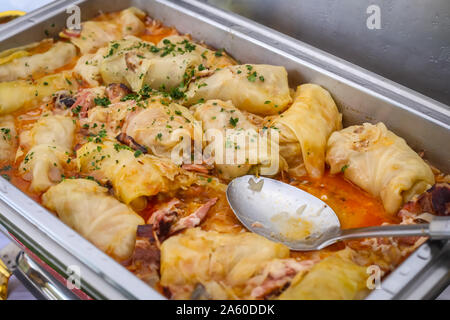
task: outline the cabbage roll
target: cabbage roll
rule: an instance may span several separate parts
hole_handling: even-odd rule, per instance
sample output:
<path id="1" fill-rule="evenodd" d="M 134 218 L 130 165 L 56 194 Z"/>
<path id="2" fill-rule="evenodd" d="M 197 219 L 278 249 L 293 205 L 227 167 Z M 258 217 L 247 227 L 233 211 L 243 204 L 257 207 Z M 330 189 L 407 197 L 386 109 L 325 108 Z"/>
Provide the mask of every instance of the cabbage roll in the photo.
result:
<path id="1" fill-rule="evenodd" d="M 75 125 L 71 118 L 57 115 L 40 118 L 34 125 L 31 130 L 23 132 L 20 137 L 21 147 L 29 150 L 20 165 L 19 171 L 23 179 L 31 182 L 30 189 L 35 192 L 42 192 L 46 190 L 51 186 L 60 181 L 65 169 L 69 167 L 71 151 L 73 143 L 75 130 Z"/>
<path id="2" fill-rule="evenodd" d="M 49 101 L 53 93 L 62 90 L 69 90 L 76 91 L 78 85 L 76 81 L 69 72 L 63 72 L 61 73 L 55 74 L 43 77 L 35 81 L 25 80 L 19 80 L 4 82 L 0 82 L 0 115 L 11 113 L 20 109 L 29 109 L 37 106 L 37 104 L 43 101 Z"/>
<path id="3" fill-rule="evenodd" d="M 407 202 L 414 196 L 422 193 L 434 184 L 434 176 L 432 170 L 419 155 L 410 148 L 404 140 L 388 130 L 383 123 L 375 124 L 365 123 L 361 125 L 355 125 L 333 133 L 328 141 L 326 162 L 330 165 L 332 175 L 343 171 L 345 177 L 374 196 L 380 197 L 387 212 L 393 214 L 397 212 L 403 203 Z"/>
<path id="4" fill-rule="evenodd" d="M 78 47 L 82 54 L 91 53 L 106 45 L 111 41 L 120 39 L 128 35 L 135 35 L 140 33 L 146 28 L 142 21 L 146 14 L 139 9 L 132 7 L 128 8 L 128 9 L 121 11 L 118 18 L 110 21 L 88 21 L 81 24 L 81 32 L 67 29 L 60 33 L 60 36 L 64 38 L 69 38 L 72 43 Z"/>
<path id="5" fill-rule="evenodd" d="M 31 181 L 30 190 L 31 190 L 37 193 L 45 191 L 53 185 L 61 181 L 69 156 L 68 151 L 58 146 L 44 144 L 40 144 L 31 148 L 20 165 L 19 171 L 25 181 Z"/>
<path id="6" fill-rule="evenodd" d="M 95 53 L 90 53 L 82 55 L 78 60 L 73 70 L 78 76 L 80 78 L 91 87 L 95 87 L 99 86 L 102 82 L 100 71 L 100 63 L 103 61 L 104 57 L 107 53 L 107 48 L 101 48 Z"/>
<path id="7" fill-rule="evenodd" d="M 20 137 L 22 147 L 23 146 L 31 146 L 43 144 L 58 146 L 69 151 L 72 147 L 74 138 L 75 126 L 72 118 L 60 115 L 51 115 L 42 117 L 36 122 L 30 130 L 22 133 Z"/>
<path id="8" fill-rule="evenodd" d="M 50 73 L 59 68 L 69 63 L 76 55 L 76 49 L 74 45 L 64 42 L 58 42 L 45 52 L 31 55 L 26 55 L 13 59 L 7 63 L 0 64 L 0 81 L 11 81 L 30 76 L 37 72 Z"/>
<path id="9" fill-rule="evenodd" d="M 109 181 L 113 187 L 115 194 L 120 200 L 138 210 L 145 208 L 146 204 L 146 197 L 155 195 L 161 192 L 168 192 L 187 187 L 195 182 L 195 175 L 182 169 L 175 165 L 170 161 L 143 154 L 141 151 L 135 151 L 128 147 L 120 144 L 109 141 L 105 141 L 101 143 L 88 142 L 77 151 L 77 161 L 79 168 L 82 173 L 89 174 L 101 181 Z"/>
<path id="10" fill-rule="evenodd" d="M 17 135 L 14 122 L 14 118 L 11 116 L 0 116 L 0 162 L 13 160 L 17 146 L 17 139 L 16 135 Z"/>
<path id="11" fill-rule="evenodd" d="M 147 42 L 135 37 L 129 37 L 119 41 L 111 42 L 109 48 L 109 53 L 101 64 L 100 71 L 103 80 L 106 84 L 115 83 L 124 83 L 136 92 L 140 90 L 145 83 L 152 88 L 164 91 L 172 89 L 183 83 L 185 74 L 190 74 L 190 70 L 194 70 L 196 66 L 201 64 L 202 60 L 201 54 L 193 50 L 184 44 L 171 42 L 167 39 L 155 46 L 151 43 Z"/>
<path id="12" fill-rule="evenodd" d="M 351 300 L 364 298 L 366 283 L 368 276 L 366 267 L 361 266 L 352 261 L 350 249 L 345 249 L 326 258 L 318 263 L 307 273 L 298 273 L 289 286 L 278 298 L 282 300 Z"/>
<path id="13" fill-rule="evenodd" d="M 186 139 L 190 140 L 194 138 L 194 119 L 190 112 L 184 107 L 175 103 L 171 103 L 168 105 L 164 105 L 158 101 L 153 102 L 149 101 L 145 109 L 140 108 L 128 116 L 123 128 L 126 135 L 133 138 L 137 143 L 145 147 L 153 154 L 159 157 L 171 158 L 172 149 L 181 143 L 180 139 Z M 188 151 L 190 157 L 191 152 Z"/>
<path id="14" fill-rule="evenodd" d="M 274 160 L 271 154 L 270 144 L 267 149 L 267 154 L 258 151 L 258 144 L 262 142 L 257 124 L 263 122 L 258 117 L 249 114 L 236 108 L 230 101 L 226 102 L 219 100 L 209 100 L 204 103 L 197 104 L 191 108 L 194 112 L 194 116 L 197 120 L 202 121 L 203 130 L 205 131 L 207 140 L 212 140 L 209 145 L 205 147 L 204 156 L 206 161 L 215 159 L 214 164 L 220 177 L 227 180 L 247 174 L 253 166 L 260 165 L 270 166 Z M 216 130 L 220 137 L 213 136 L 208 137 L 210 130 Z M 231 152 L 231 163 L 227 163 L 227 152 Z M 278 171 L 278 166 L 273 173 L 275 175 Z M 278 157 L 278 153 L 276 153 L 273 157 Z M 239 152 L 241 152 L 242 157 L 239 157 Z"/>
<path id="15" fill-rule="evenodd" d="M 54 40 L 50 38 L 47 38 L 40 41 L 17 47 L 8 49 L 0 52 L 0 65 L 8 63 L 15 59 L 23 57 L 32 55 L 32 53 L 43 48 L 52 47 Z"/>
<path id="16" fill-rule="evenodd" d="M 209 100 L 214 99 L 218 99 L 226 101 L 231 100 L 234 105 L 241 110 L 247 111 L 259 115 L 271 115 L 283 112 L 292 100 L 289 92 L 287 73 L 284 67 L 267 65 L 252 65 L 242 65 L 230 66 L 217 70 L 211 75 L 205 78 L 201 78 L 190 84 L 186 96 L 186 104 L 191 105 L 196 104 L 200 99 Z"/>
<path id="17" fill-rule="evenodd" d="M 309 175 L 316 178 L 323 175 L 325 166 L 325 156 L 327 140 L 333 131 L 342 129 L 342 116 L 339 112 L 329 92 L 317 85 L 313 84 L 305 84 L 298 86 L 293 103 L 282 115 L 272 118 L 266 126 L 278 128 L 280 132 L 280 150 L 281 154 L 286 160 L 289 166 L 297 175 L 301 175 L 303 165 Z"/>
<path id="18" fill-rule="evenodd" d="M 161 285 L 169 289 L 174 299 L 187 299 L 191 297 L 195 288 L 200 287 L 204 289 L 203 298 L 215 299 L 246 298 L 243 294 L 247 281 L 259 272 L 269 260 L 287 258 L 290 250 L 282 244 L 273 242 L 253 233 L 246 232 L 237 234 L 221 233 L 213 231 L 202 231 L 199 227 L 187 230 L 181 234 L 171 237 L 161 244 Z"/>
<path id="19" fill-rule="evenodd" d="M 125 101 L 111 104 L 106 108 L 102 106 L 97 106 L 93 108 L 88 111 L 88 117 L 80 119 L 80 125 L 86 127 L 88 126 L 89 133 L 94 134 L 98 134 L 101 132 L 105 132 L 107 136 L 113 139 L 121 132 L 122 126 L 128 115 L 132 113 L 133 108 L 137 108 L 133 101 Z"/>
<path id="20" fill-rule="evenodd" d="M 100 186 L 94 181 L 83 179 L 67 179 L 57 185 L 50 188 L 42 197 L 42 202 L 44 206 L 57 213 L 60 219 L 100 249 L 115 259 L 122 261 L 130 257 L 134 248 L 137 226 L 144 224 L 144 220 L 130 208 L 109 194 L 108 189 Z"/>

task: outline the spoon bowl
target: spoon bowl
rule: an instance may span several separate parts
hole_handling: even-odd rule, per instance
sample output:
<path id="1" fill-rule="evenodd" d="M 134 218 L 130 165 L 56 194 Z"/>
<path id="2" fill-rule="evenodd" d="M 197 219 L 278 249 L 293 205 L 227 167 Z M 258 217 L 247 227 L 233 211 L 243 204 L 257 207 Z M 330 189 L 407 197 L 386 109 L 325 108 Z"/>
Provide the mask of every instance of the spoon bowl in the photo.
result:
<path id="1" fill-rule="evenodd" d="M 340 222 L 335 213 L 326 203 L 312 195 L 300 189 L 277 180 L 263 177 L 258 177 L 247 175 L 235 179 L 229 184 L 226 193 L 229 204 L 239 220 L 246 228 L 271 240 L 283 243 L 293 250 L 313 250 L 321 243 L 324 236 L 337 235 L 340 230 Z"/>
<path id="2" fill-rule="evenodd" d="M 229 204 L 239 221 L 249 230 L 273 241 L 282 243 L 293 250 L 300 251 L 319 250 L 340 240 L 376 237 L 395 237 L 428 236 L 434 239 L 450 239 L 450 218 L 434 216 L 429 224 L 391 225 L 348 229 L 342 230 L 337 215 L 326 203 L 314 196 L 298 188 L 277 180 L 264 177 L 258 177 L 247 175 L 234 179 L 229 183 L 226 193 Z"/>

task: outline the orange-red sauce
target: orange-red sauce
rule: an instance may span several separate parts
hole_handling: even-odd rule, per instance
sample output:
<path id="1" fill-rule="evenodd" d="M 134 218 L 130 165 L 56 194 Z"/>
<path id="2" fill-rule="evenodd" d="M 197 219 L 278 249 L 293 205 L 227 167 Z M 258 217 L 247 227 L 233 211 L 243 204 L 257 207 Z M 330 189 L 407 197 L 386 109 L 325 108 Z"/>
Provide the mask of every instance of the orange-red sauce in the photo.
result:
<path id="1" fill-rule="evenodd" d="M 301 178 L 292 184 L 310 193 L 319 198 L 329 205 L 336 213 L 341 223 L 341 227 L 344 229 L 371 226 L 380 225 L 385 222 L 390 223 L 397 223 L 401 222 L 398 218 L 387 214 L 380 200 L 375 198 L 350 182 L 344 178 L 342 174 L 332 175 L 327 172 L 324 176 L 318 179 L 314 179 L 307 176 Z"/>

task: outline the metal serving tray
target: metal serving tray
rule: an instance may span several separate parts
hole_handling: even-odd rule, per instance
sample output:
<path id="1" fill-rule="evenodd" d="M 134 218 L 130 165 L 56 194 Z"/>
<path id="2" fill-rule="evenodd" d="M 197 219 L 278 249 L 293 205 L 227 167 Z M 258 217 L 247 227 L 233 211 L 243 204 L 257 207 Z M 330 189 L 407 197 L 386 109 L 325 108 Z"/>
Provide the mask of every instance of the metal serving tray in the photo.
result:
<path id="1" fill-rule="evenodd" d="M 366 122 L 383 121 L 392 131 L 405 138 L 414 149 L 425 151 L 426 157 L 432 164 L 445 171 L 450 173 L 450 111 L 445 105 L 301 42 L 234 14 L 226 12 L 195 0 L 87 0 L 73 1 L 61 0 L 48 5 L 34 12 L 9 23 L 0 32 L 0 50 L 39 40 L 49 34 L 54 37 L 63 28 L 69 15 L 65 9 L 74 3 L 81 8 L 82 20 L 90 19 L 100 11 L 107 12 L 120 10 L 132 6 L 139 7 L 155 18 L 213 46 L 224 49 L 242 62 L 265 63 L 285 66 L 288 71 L 291 86 L 310 81 L 319 84 L 330 91 L 344 116 L 344 125 Z M 67 226 L 52 214 L 5 180 L 0 177 L 0 223 L 20 242 L 66 278 L 72 274 L 68 267 L 75 266 L 80 269 L 82 289 L 93 298 L 103 299 L 159 299 L 163 297 Z M 450 249 L 449 244 L 442 242 L 428 242 L 423 245 L 383 281 L 380 290 L 373 290 L 368 299 L 415 299 L 434 298 L 449 283 Z"/>

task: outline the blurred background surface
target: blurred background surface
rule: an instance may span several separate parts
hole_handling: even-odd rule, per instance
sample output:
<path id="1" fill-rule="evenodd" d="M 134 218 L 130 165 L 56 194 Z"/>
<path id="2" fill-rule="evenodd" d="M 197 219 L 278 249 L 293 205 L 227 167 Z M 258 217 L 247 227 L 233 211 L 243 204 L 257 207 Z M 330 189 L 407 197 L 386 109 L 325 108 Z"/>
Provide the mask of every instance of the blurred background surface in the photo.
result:
<path id="1" fill-rule="evenodd" d="M 234 12 L 300 40 L 403 85 L 450 106 L 450 0 L 442 0 L 315 0 L 199 0 L 226 10 Z M 372 15 L 366 12 L 370 5 L 377 5 L 380 10 L 380 29 L 368 29 L 367 20 Z"/>

